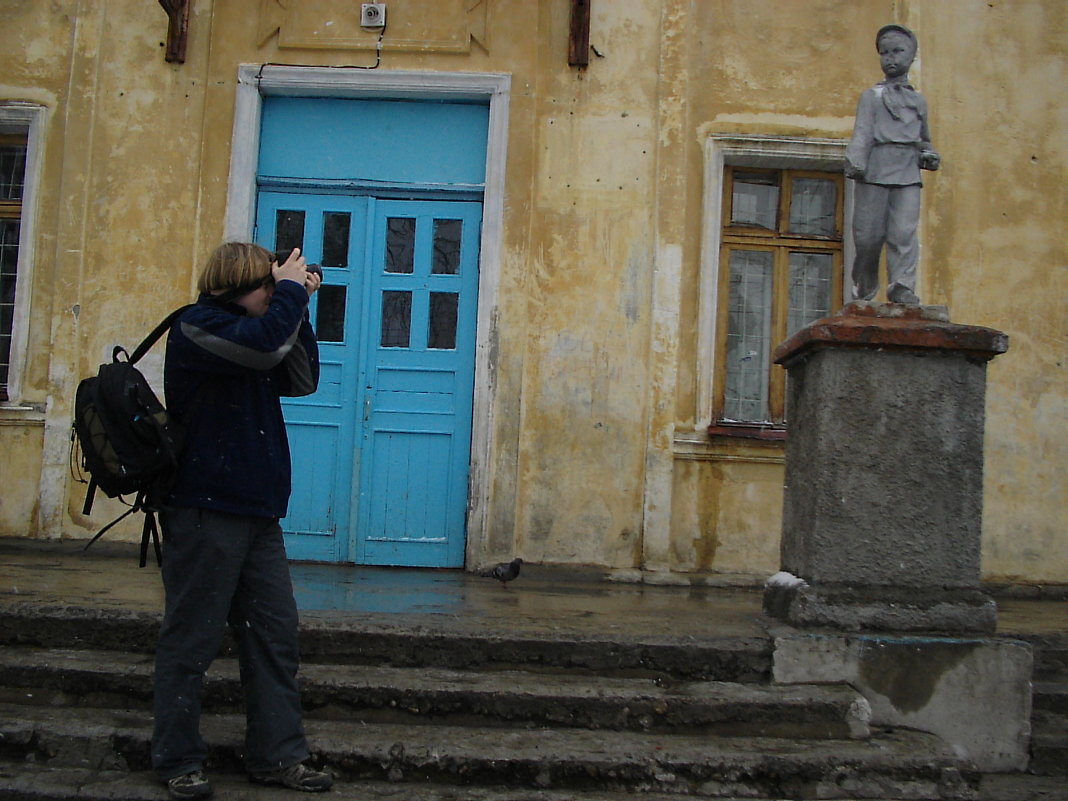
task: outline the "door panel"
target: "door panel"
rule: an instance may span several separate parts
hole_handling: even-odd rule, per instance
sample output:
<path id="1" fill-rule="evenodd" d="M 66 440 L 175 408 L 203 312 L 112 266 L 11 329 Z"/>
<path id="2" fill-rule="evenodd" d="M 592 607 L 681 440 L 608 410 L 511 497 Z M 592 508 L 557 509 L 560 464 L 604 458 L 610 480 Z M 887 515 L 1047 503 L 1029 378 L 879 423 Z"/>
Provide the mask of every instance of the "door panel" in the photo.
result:
<path id="1" fill-rule="evenodd" d="M 295 193 L 261 192 L 259 198 L 257 240 L 271 250 L 300 247 L 308 263 L 321 263 L 325 280 L 308 308 L 319 341 L 321 373 L 318 391 L 307 398 L 283 398 L 283 411 L 289 431 L 293 470 L 293 488 L 288 515 L 282 522 L 289 558 L 319 561 L 344 561 L 348 559 L 356 433 L 353 410 L 361 403 L 358 377 L 362 307 L 363 270 L 368 199 Z"/>
<path id="2" fill-rule="evenodd" d="M 320 342 L 321 374 L 319 390 L 310 397 L 283 400 L 293 459 L 294 487 L 288 515 L 282 522 L 289 558 L 388 565 L 455 567 L 463 566 L 470 448 L 481 204 L 473 202 L 376 200 L 371 198 L 263 191 L 260 195 L 258 241 L 271 249 L 301 247 L 308 262 L 322 262 L 325 281 L 308 309 Z"/>
<path id="3" fill-rule="evenodd" d="M 372 213 L 364 384 L 365 398 L 359 516 L 358 559 L 361 563 L 453 567 L 463 566 L 470 448 L 481 204 L 465 202 L 377 200 Z"/>

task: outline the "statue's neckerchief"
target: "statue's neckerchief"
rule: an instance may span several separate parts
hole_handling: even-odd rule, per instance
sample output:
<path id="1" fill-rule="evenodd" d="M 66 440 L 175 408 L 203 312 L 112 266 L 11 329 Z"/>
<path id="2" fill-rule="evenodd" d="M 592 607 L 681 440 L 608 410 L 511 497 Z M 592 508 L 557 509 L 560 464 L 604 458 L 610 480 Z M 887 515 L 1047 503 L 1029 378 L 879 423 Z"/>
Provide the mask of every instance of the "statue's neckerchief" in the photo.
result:
<path id="1" fill-rule="evenodd" d="M 897 120 L 902 120 L 902 108 L 910 108 L 918 111 L 920 106 L 919 95 L 911 84 L 906 82 L 883 81 L 880 85 L 885 88 L 882 95 L 883 104 L 892 117 Z"/>

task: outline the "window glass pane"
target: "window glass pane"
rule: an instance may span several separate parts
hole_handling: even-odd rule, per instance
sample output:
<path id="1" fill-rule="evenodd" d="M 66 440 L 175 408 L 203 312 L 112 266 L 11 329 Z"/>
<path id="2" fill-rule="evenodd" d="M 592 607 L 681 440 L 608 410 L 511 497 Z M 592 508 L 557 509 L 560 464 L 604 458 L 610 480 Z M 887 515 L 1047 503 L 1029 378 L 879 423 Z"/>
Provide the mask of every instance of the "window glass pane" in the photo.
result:
<path id="1" fill-rule="evenodd" d="M 733 193 L 731 208 L 731 225 L 753 226 L 772 230 L 776 230 L 779 195 L 778 179 L 776 175 L 757 173 L 734 172 Z"/>
<path id="2" fill-rule="evenodd" d="M 322 285 L 316 294 L 318 305 L 315 330 L 319 341 L 328 342 L 344 342 L 344 329 L 347 286 Z"/>
<path id="3" fill-rule="evenodd" d="M 387 234 L 385 258 L 385 271 L 389 273 L 402 273 L 409 274 L 413 272 L 416 222 L 414 218 L 391 218 L 387 218 Z"/>
<path id="4" fill-rule="evenodd" d="M 26 151 L 26 145 L 1 145 L 0 150 L 0 200 L 19 200 L 23 198 Z"/>
<path id="5" fill-rule="evenodd" d="M 432 292 L 430 298 L 428 349 L 456 349 L 456 340 L 458 303 L 458 295 L 454 293 L 442 293 Z"/>
<path id="6" fill-rule="evenodd" d="M 837 196 L 837 186 L 833 180 L 811 178 L 798 178 L 793 180 L 792 185 L 789 231 L 796 234 L 835 237 L 838 233 L 835 217 Z"/>
<path id="7" fill-rule="evenodd" d="M 6 398 L 11 355 L 10 351 L 14 313 L 20 222 L 14 219 L 0 219 L 0 398 Z"/>
<path id="8" fill-rule="evenodd" d="M 323 218 L 323 244 L 321 265 L 325 267 L 343 268 L 348 266 L 349 235 L 351 222 L 351 214 L 347 212 L 326 212 Z"/>
<path id="9" fill-rule="evenodd" d="M 411 323 L 412 296 L 410 292 L 402 291 L 383 291 L 382 299 L 381 347 L 409 348 Z"/>
<path id="10" fill-rule="evenodd" d="M 460 250 L 463 220 L 435 219 L 434 224 L 432 273 L 454 275 L 459 273 L 460 261 Z"/>
<path id="11" fill-rule="evenodd" d="M 305 212 L 301 210 L 278 210 L 276 214 L 276 233 L 274 250 L 285 250 L 290 251 L 294 248 L 300 248 L 303 253 L 303 247 L 305 224 Z"/>
<path id="12" fill-rule="evenodd" d="M 726 385 L 724 411 L 725 420 L 760 422 L 768 420 L 768 372 L 770 354 L 773 253 L 764 251 L 733 250 L 730 254 L 730 266 L 726 368 Z"/>
<path id="13" fill-rule="evenodd" d="M 789 304 L 787 336 L 791 335 L 804 326 L 829 315 L 831 311 L 833 258 L 830 254 L 791 252 L 789 259 Z"/>
<path id="14" fill-rule="evenodd" d="M 10 349 L 11 345 L 11 336 L 3 333 L 0 337 L 0 357 L 2 357 L 2 361 L 0 361 L 0 399 L 7 400 L 7 388 L 9 380 Z"/>

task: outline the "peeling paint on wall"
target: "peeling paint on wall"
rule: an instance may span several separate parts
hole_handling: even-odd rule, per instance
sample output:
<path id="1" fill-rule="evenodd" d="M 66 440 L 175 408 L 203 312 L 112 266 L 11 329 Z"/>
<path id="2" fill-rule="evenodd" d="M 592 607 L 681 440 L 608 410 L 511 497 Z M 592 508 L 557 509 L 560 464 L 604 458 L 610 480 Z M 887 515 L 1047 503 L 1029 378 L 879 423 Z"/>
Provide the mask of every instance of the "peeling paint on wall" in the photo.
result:
<path id="1" fill-rule="evenodd" d="M 1013 341 L 1012 353 L 990 367 L 987 412 L 983 568 L 987 577 L 1068 582 L 1068 546 L 1061 521 L 1066 498 L 1068 384 L 1063 355 L 1068 336 L 1064 181 L 1068 6 L 1058 0 L 1017 0 L 1013 3 L 868 0 L 789 5 L 777 0 L 619 0 L 594 4 L 590 37 L 599 54 L 584 71 L 567 66 L 567 3 L 436 3 L 436 20 L 404 25 L 405 1 L 390 9 L 390 27 L 379 72 L 504 72 L 512 75 L 501 265 L 489 361 L 496 389 L 486 496 L 475 499 L 489 527 L 469 557 L 521 555 L 527 560 L 764 576 L 777 569 L 782 497 L 782 445 L 699 441 L 693 418 L 698 388 L 701 245 L 709 220 L 704 206 L 705 142 L 712 133 L 848 138 L 857 95 L 880 77 L 871 36 L 880 25 L 898 18 L 915 26 L 923 64 L 914 77 L 931 105 L 932 128 L 945 165 L 924 187 L 922 296 L 948 305 L 955 321 L 1003 329 Z M 0 483 L 27 500 L 3 505 L 0 534 L 82 536 L 64 448 L 74 384 L 116 343 L 133 343 L 172 307 L 188 299 L 201 258 L 224 235 L 237 65 L 262 63 L 348 65 L 376 39 L 353 26 L 353 7 L 332 1 L 271 7 L 253 26 L 238 4 L 195 3 L 186 64 L 163 63 L 160 26 L 146 26 L 140 0 L 7 4 L 0 39 L 0 98 L 40 102 L 48 108 L 23 406 L 48 405 L 47 417 L 0 407 L 0 446 L 7 454 Z"/>

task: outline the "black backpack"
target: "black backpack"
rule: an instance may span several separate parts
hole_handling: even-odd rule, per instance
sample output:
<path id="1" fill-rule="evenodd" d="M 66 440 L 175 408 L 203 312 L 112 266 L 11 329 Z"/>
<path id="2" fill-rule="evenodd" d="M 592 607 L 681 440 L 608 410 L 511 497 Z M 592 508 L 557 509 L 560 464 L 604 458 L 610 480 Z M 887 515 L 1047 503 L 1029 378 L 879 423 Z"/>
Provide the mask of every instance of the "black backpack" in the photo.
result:
<path id="1" fill-rule="evenodd" d="M 183 439 L 183 429 L 166 411 L 142 373 L 134 366 L 183 312 L 191 308 L 191 304 L 172 311 L 130 354 L 120 346 L 113 348 L 113 362 L 101 364 L 97 375 L 80 381 L 76 392 L 72 438 L 72 462 L 75 442 L 81 451 L 80 467 L 89 477 L 83 514 L 89 515 L 98 488 L 111 498 L 133 495 L 132 507 L 99 531 L 85 547 L 87 549 L 105 533 L 128 515 L 141 511 L 145 513 L 140 552 L 140 567 L 146 566 L 149 538 L 153 543 L 158 564 L 163 563 L 155 515 L 170 489 Z"/>

